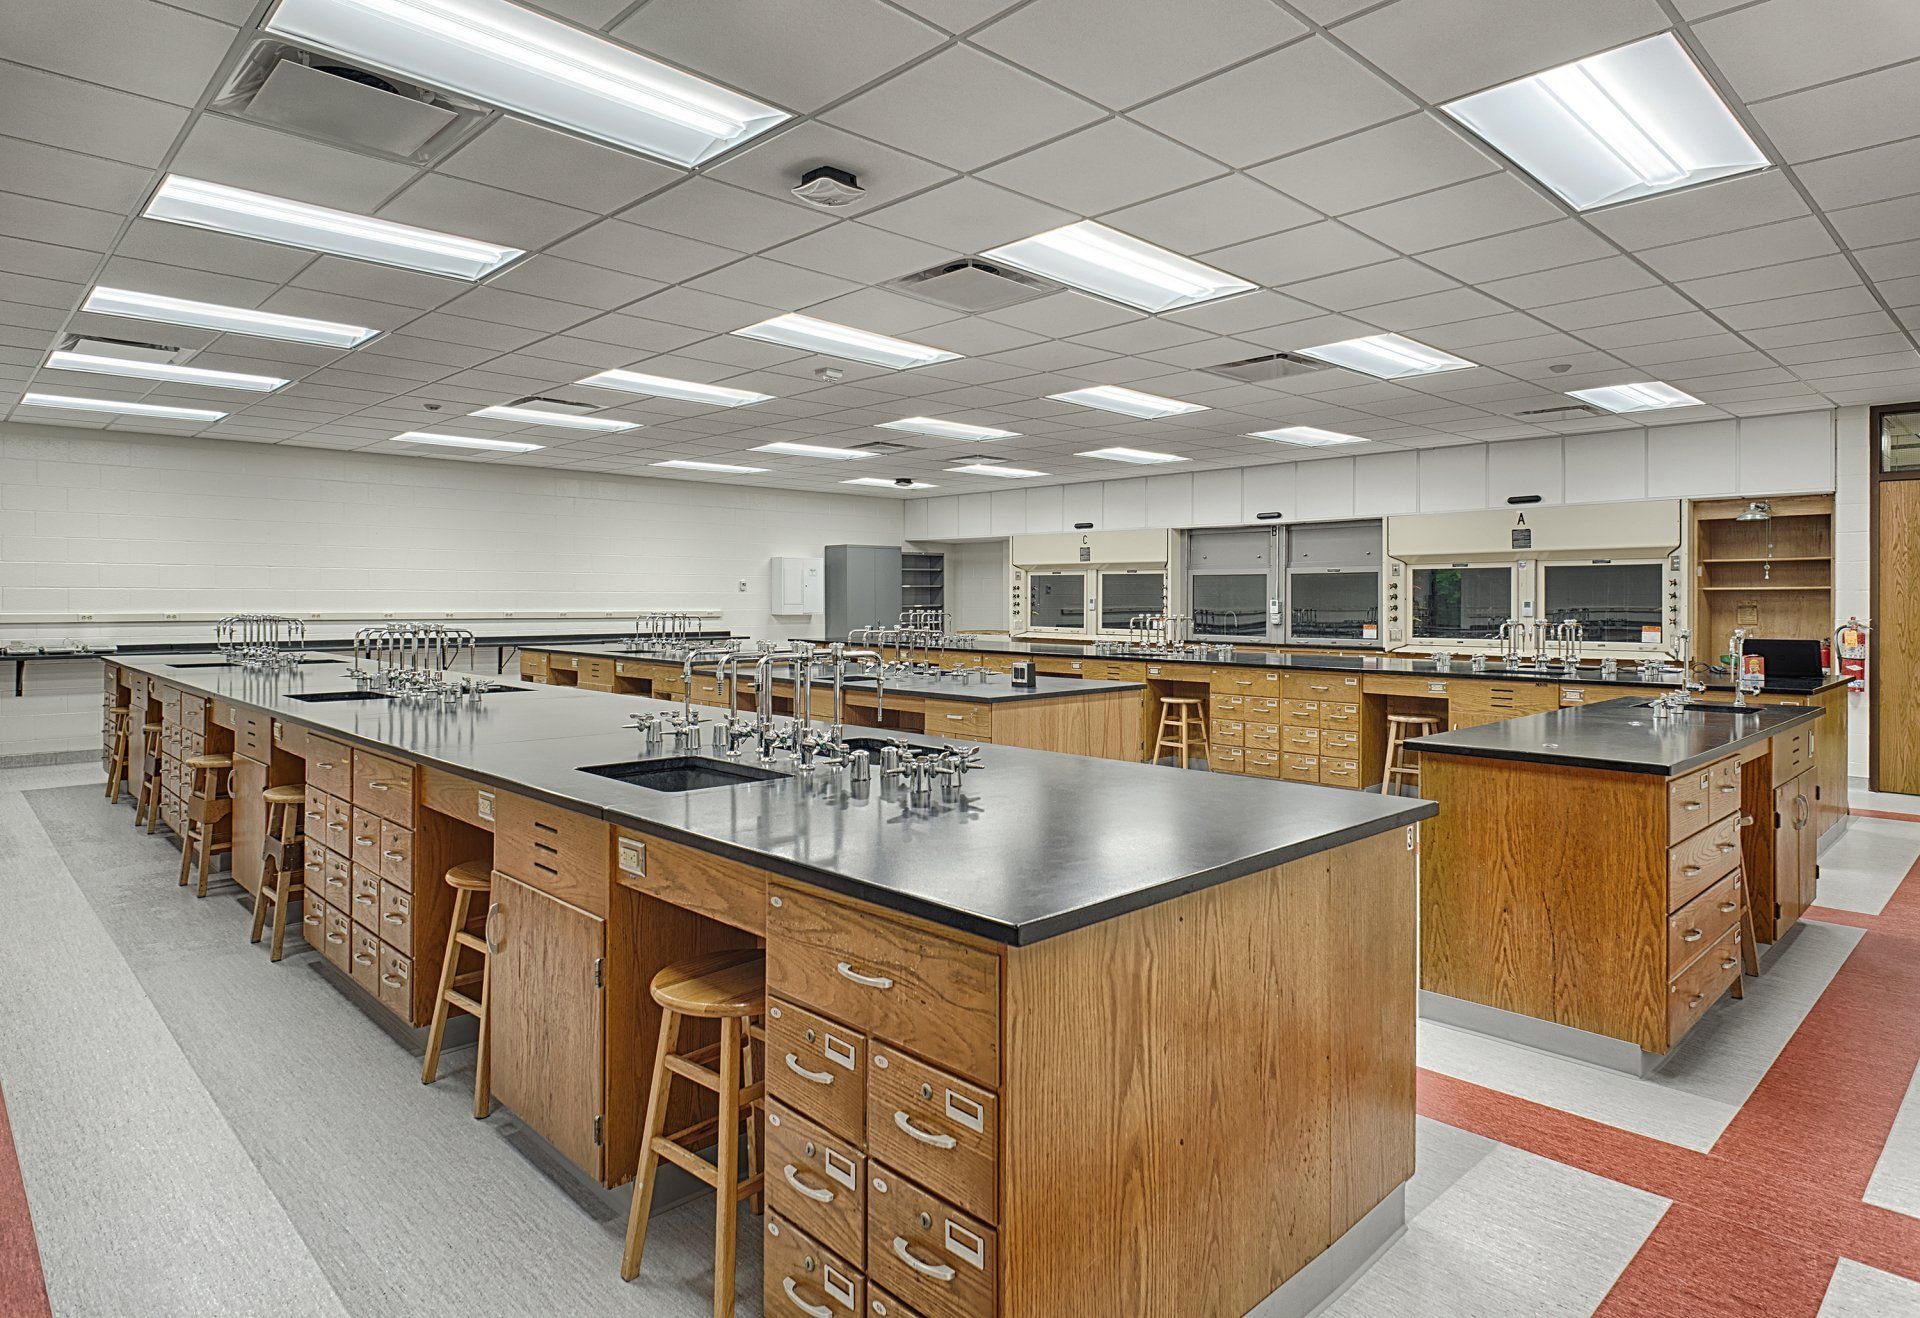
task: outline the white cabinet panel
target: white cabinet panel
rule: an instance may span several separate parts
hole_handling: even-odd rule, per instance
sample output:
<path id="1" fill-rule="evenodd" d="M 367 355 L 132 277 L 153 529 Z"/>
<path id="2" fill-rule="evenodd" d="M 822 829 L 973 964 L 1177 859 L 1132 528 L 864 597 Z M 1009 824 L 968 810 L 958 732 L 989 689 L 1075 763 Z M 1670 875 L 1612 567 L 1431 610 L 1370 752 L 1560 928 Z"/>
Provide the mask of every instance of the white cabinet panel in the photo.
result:
<path id="1" fill-rule="evenodd" d="M 1315 521 L 1354 517 L 1354 461 L 1350 457 L 1299 462 L 1295 464 L 1297 496 L 1297 521 Z"/>
<path id="2" fill-rule="evenodd" d="M 1027 521 L 1028 513 L 1028 491 L 1023 489 L 995 491 L 991 496 L 990 533 L 995 536 L 1007 536 L 1026 533 L 1029 529 Z"/>
<path id="3" fill-rule="evenodd" d="M 924 500 L 928 505 L 925 537 L 935 540 L 950 540 L 958 534 L 958 499 L 951 495 Z"/>
<path id="4" fill-rule="evenodd" d="M 1287 463 L 1245 468 L 1241 470 L 1241 511 L 1238 520 L 1252 525 L 1261 513 L 1278 512 L 1282 520 L 1290 522 L 1301 516 L 1296 482 L 1297 464 Z"/>
<path id="5" fill-rule="evenodd" d="M 1572 491 L 1574 502 L 1602 502 L 1648 498 L 1646 431 L 1634 429 L 1565 437 L 1563 444 L 1566 488 Z"/>
<path id="6" fill-rule="evenodd" d="M 962 538 L 983 538 L 991 535 L 991 496 L 987 491 L 957 496 L 955 501 L 957 506 L 957 528 L 955 534 Z"/>
<path id="7" fill-rule="evenodd" d="M 1354 511 L 1356 515 L 1369 517 L 1413 513 L 1418 509 L 1417 495 L 1420 455 L 1415 452 L 1389 452 L 1359 456 L 1354 459 Z"/>
<path id="8" fill-rule="evenodd" d="M 1646 431 L 1647 496 L 1651 497 L 1708 497 L 1730 495 L 1736 493 L 1736 422 L 1730 419 L 1651 426 Z"/>
<path id="9" fill-rule="evenodd" d="M 1064 501 L 1065 486 L 1034 487 L 1026 491 L 1026 534 L 1056 533 L 1066 529 Z"/>
<path id="10" fill-rule="evenodd" d="M 1242 517 L 1242 472 L 1238 469 L 1194 472 L 1192 478 L 1193 524 L 1198 526 L 1238 524 Z"/>
<path id="11" fill-rule="evenodd" d="M 1834 490 L 1835 486 L 1833 412 L 1810 412 L 1743 418 L 1737 424 L 1737 494 L 1750 495 Z"/>
<path id="12" fill-rule="evenodd" d="M 1104 515 L 1102 482 L 1092 482 L 1061 487 L 1063 491 L 1063 514 L 1064 527 L 1056 529 L 1073 530 L 1078 523 L 1091 523 L 1093 529 L 1104 529 L 1102 522 Z"/>
<path id="13" fill-rule="evenodd" d="M 1154 528 L 1184 529 L 1192 525 L 1194 509 L 1193 476 L 1187 473 L 1178 473 L 1146 477 L 1146 510 L 1145 525 Z"/>
<path id="14" fill-rule="evenodd" d="M 1498 507 L 1514 496 L 1538 496 L 1542 504 L 1558 504 L 1565 501 L 1563 444 L 1560 437 L 1552 437 L 1498 442 L 1490 445 L 1487 452 L 1487 497 L 1490 506 Z"/>
<path id="15" fill-rule="evenodd" d="M 1101 530 L 1139 529 L 1147 526 L 1147 483 L 1145 478 L 1130 478 L 1102 482 L 1102 510 L 1098 525 Z"/>
<path id="16" fill-rule="evenodd" d="M 1420 450 L 1419 505 L 1421 512 L 1437 512 L 1484 509 L 1488 506 L 1487 461 L 1487 446 L 1483 444 L 1466 445 Z"/>
<path id="17" fill-rule="evenodd" d="M 926 498 L 904 500 L 903 508 L 904 530 L 904 539 L 911 541 L 927 538 L 928 508 L 935 500 Z"/>

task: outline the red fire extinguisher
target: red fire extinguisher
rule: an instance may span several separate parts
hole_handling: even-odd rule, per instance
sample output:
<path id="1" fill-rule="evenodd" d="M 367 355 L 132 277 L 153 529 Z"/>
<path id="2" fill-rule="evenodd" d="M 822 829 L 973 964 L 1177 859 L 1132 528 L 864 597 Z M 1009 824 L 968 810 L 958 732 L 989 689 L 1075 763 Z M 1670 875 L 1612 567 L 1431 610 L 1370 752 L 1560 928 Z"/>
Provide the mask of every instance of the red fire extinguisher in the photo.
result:
<path id="1" fill-rule="evenodd" d="M 1833 646 L 1839 661 L 1839 674 L 1849 679 L 1849 690 L 1857 692 L 1865 692 L 1868 643 L 1871 625 L 1863 623 L 1855 617 L 1851 617 L 1836 630 L 1833 637 Z"/>

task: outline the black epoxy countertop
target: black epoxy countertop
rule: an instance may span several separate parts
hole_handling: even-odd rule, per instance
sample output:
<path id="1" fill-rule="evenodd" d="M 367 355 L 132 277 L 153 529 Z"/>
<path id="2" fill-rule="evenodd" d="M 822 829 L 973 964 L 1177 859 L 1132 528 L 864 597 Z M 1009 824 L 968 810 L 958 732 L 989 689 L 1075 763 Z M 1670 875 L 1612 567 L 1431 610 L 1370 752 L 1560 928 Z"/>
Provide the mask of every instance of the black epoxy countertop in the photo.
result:
<path id="1" fill-rule="evenodd" d="M 1813 706 L 1755 705 L 1743 714 L 1692 709 L 1657 718 L 1647 699 L 1625 697 L 1601 703 L 1520 717 L 1409 741 L 1407 746 L 1420 753 L 1440 753 L 1666 776 L 1685 773 L 1716 761 L 1746 745 L 1823 716 L 1825 712 Z"/>
<path id="2" fill-rule="evenodd" d="M 314 665 L 272 675 L 235 668 L 179 668 L 205 655 L 115 661 L 184 688 L 258 708 L 344 739 L 613 821 L 667 833 L 702 849 L 1005 944 L 1028 944 L 1253 872 L 1416 822 L 1438 812 L 1433 802 L 991 745 L 978 746 L 981 768 L 967 775 L 961 796 L 915 806 L 895 787 L 848 788 L 832 772 L 679 794 L 659 793 L 581 771 L 581 767 L 647 758 L 640 735 L 622 726 L 628 712 L 677 710 L 677 704 L 622 695 L 516 683 L 479 705 L 448 708 L 383 700 L 304 703 L 295 695 L 352 688 L 338 665 Z M 916 745 L 939 746 L 938 738 L 875 732 Z"/>

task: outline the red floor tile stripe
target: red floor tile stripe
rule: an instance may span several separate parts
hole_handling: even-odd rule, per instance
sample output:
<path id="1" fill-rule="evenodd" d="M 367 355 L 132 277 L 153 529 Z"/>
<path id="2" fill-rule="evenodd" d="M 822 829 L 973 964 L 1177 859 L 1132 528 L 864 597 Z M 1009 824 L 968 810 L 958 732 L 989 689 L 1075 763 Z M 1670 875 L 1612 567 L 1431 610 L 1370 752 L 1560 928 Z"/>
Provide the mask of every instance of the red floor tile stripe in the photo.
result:
<path id="1" fill-rule="evenodd" d="M 1920 822 L 1920 815 L 1905 813 L 1863 809 L 1850 809 L 1849 814 L 1855 816 L 1911 822 Z"/>
<path id="2" fill-rule="evenodd" d="M 52 1318 L 31 1218 L 5 1106 L 4 1093 L 0 1091 L 0 1313 L 10 1318 Z"/>
<path id="3" fill-rule="evenodd" d="M 1810 1318 L 1818 1313 L 1837 1262 L 1833 1257 L 1794 1246 L 1732 1214 L 1675 1204 L 1665 1213 L 1630 1266 L 1595 1312 L 1602 1318 L 1755 1318 Z"/>

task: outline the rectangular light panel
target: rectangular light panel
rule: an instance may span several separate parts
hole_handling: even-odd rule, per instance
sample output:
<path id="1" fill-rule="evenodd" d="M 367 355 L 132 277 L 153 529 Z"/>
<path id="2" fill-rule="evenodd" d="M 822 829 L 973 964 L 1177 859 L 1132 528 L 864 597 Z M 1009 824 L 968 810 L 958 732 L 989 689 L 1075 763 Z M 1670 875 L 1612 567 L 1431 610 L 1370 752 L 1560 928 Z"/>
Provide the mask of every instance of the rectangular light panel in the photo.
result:
<path id="1" fill-rule="evenodd" d="M 822 458 L 832 460 L 860 460 L 874 455 L 855 449 L 839 448 L 795 442 L 781 441 L 754 447 L 753 451 L 800 457 Z"/>
<path id="2" fill-rule="evenodd" d="M 909 417 L 894 422 L 878 424 L 875 428 L 894 430 L 965 441 L 993 441 L 1020 437 L 1018 432 L 979 426 L 925 417 Z"/>
<path id="3" fill-rule="evenodd" d="M 974 463 L 945 468 L 949 473 L 998 477 L 1016 479 L 1043 477 L 1049 474 L 1038 470 L 1024 469 L 992 463 Z"/>
<path id="4" fill-rule="evenodd" d="M 1294 426 L 1250 433 L 1246 437 L 1296 445 L 1313 447 L 1365 443 L 1369 441 L 1361 437 L 1304 426 Z"/>
<path id="5" fill-rule="evenodd" d="M 280 0 L 265 26 L 268 31 L 327 49 L 606 143 L 691 168 L 761 134 L 790 118 L 788 114 L 655 60 L 614 41 L 501 0 Z"/>
<path id="6" fill-rule="evenodd" d="M 960 359 L 959 354 L 797 314 L 787 314 L 732 332 L 744 337 L 892 369 L 904 369 Z"/>
<path id="7" fill-rule="evenodd" d="M 145 217 L 349 258 L 472 281 L 484 278 L 525 254 L 521 250 L 172 174 L 166 177 L 142 213 Z"/>
<path id="8" fill-rule="evenodd" d="M 151 404 L 134 401 L 117 401 L 29 392 L 22 397 L 21 406 L 27 406 L 166 419 L 212 422 L 230 415 L 225 411 Z"/>
<path id="9" fill-rule="evenodd" d="M 407 432 L 393 437 L 389 442 L 500 452 L 521 453 L 540 450 L 546 446 L 534 443 L 429 432 Z"/>
<path id="10" fill-rule="evenodd" d="M 1110 447 L 1098 450 L 1079 452 L 1077 456 L 1141 465 L 1148 465 L 1183 462 L 1188 460 L 1181 456 L 1123 447 Z"/>
<path id="11" fill-rule="evenodd" d="M 248 335 L 255 337 L 346 349 L 361 345 L 380 334 L 378 329 L 98 286 L 92 290 L 81 309 L 92 313 Z"/>
<path id="12" fill-rule="evenodd" d="M 756 474 L 763 473 L 769 469 L 750 466 L 689 460 L 667 460 L 649 464 L 655 467 L 729 474 Z"/>
<path id="13" fill-rule="evenodd" d="M 620 369 L 611 369 L 578 381 L 580 385 L 660 397 L 724 407 L 747 406 L 771 400 L 775 396 L 743 390 L 646 374 Z"/>
<path id="14" fill-rule="evenodd" d="M 1064 402 L 1144 419 L 1153 419 L 1208 410 L 1206 406 L 1175 400 L 1115 386 L 1097 386 L 1048 396 L 1051 400 Z"/>
<path id="15" fill-rule="evenodd" d="M 1769 162 L 1670 31 L 1445 104 L 1442 108 L 1578 210 L 1614 204 L 1766 167 Z"/>
<path id="16" fill-rule="evenodd" d="M 1090 220 L 1064 226 L 985 252 L 983 256 L 1149 313 L 1167 312 L 1251 291 L 1256 285 Z"/>
<path id="17" fill-rule="evenodd" d="M 51 369 L 259 392 L 272 392 L 291 382 L 283 378 L 200 368 L 59 350 L 49 355 L 45 366 Z"/>
<path id="18" fill-rule="evenodd" d="M 1397 334 L 1382 334 L 1299 350 L 1300 354 L 1379 378 L 1394 379 L 1471 368 L 1473 363 L 1418 343 Z"/>
<path id="19" fill-rule="evenodd" d="M 1581 390 L 1567 391 L 1569 395 L 1614 413 L 1636 412 L 1702 405 L 1701 400 L 1662 382 L 1643 382 Z"/>
<path id="20" fill-rule="evenodd" d="M 553 412 L 532 408 L 502 405 L 483 408 L 469 415 L 477 417 L 503 420 L 528 425 L 546 426 L 600 432 L 618 432 L 643 428 L 640 424 L 608 418 Z"/>
<path id="21" fill-rule="evenodd" d="M 910 490 L 938 488 L 937 484 L 915 481 L 908 481 L 904 483 L 891 479 L 876 477 L 863 477 L 842 481 L 842 484 L 882 487 L 903 490 Z"/>

